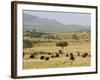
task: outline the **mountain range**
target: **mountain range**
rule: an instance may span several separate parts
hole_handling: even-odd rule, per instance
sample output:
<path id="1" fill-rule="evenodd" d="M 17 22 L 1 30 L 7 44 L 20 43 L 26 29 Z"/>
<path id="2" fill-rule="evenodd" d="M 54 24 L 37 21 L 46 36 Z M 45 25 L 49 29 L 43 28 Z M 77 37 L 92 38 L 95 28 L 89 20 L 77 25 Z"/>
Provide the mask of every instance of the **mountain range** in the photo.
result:
<path id="1" fill-rule="evenodd" d="M 24 31 L 36 29 L 34 30 L 41 32 L 47 32 L 45 33 L 52 32 L 67 32 L 82 31 L 90 31 L 90 26 L 83 26 L 75 24 L 66 25 L 61 23 L 54 19 L 42 18 L 40 18 L 40 17 L 27 14 L 23 14 L 23 19 Z"/>

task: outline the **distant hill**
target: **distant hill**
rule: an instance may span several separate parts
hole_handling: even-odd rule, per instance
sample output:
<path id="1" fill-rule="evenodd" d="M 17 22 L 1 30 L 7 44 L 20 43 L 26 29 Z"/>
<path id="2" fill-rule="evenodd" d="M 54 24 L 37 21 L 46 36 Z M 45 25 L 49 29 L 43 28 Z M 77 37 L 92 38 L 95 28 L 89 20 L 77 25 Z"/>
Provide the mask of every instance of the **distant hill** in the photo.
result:
<path id="1" fill-rule="evenodd" d="M 31 30 L 35 29 L 36 31 L 43 32 L 66 32 L 81 31 L 90 31 L 90 26 L 82 26 L 74 24 L 69 25 L 65 25 L 55 20 L 53 20 L 45 18 L 41 18 L 36 16 L 25 14 L 23 15 L 24 21 L 23 19 L 24 23 L 24 31 Z"/>

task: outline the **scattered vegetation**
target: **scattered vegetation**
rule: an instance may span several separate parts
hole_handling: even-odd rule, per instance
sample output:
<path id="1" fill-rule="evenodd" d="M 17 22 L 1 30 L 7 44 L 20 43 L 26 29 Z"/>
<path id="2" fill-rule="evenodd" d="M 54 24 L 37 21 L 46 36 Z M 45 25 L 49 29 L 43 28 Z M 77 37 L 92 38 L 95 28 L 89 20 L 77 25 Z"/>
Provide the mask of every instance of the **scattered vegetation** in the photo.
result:
<path id="1" fill-rule="evenodd" d="M 23 61 L 24 69 L 29 69 L 42 68 L 59 67 L 65 67 L 82 66 L 87 66 L 91 65 L 90 58 L 91 58 L 90 49 L 90 32 L 73 32 L 57 33 L 47 33 L 39 32 L 33 29 L 32 31 L 26 31 L 24 32 L 23 49 L 24 50 L 23 53 L 23 59 L 24 59 Z"/>
<path id="2" fill-rule="evenodd" d="M 23 40 L 23 47 L 26 48 L 32 48 L 33 44 L 34 43 L 30 40 Z"/>
<path id="3" fill-rule="evenodd" d="M 56 43 L 56 46 L 62 47 L 62 49 L 66 46 L 68 46 L 68 42 L 58 42 L 60 43 Z"/>
<path id="4" fill-rule="evenodd" d="M 73 34 L 72 37 L 74 40 L 79 40 L 79 37 L 75 34 Z"/>

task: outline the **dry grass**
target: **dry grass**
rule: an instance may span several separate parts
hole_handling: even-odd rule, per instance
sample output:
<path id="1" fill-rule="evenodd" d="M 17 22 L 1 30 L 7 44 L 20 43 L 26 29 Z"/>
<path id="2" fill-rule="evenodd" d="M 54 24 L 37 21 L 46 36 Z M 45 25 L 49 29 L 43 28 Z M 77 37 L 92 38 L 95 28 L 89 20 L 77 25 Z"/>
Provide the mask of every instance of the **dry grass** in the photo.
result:
<path id="1" fill-rule="evenodd" d="M 89 54 L 91 53 L 90 50 L 90 41 L 86 41 L 87 39 L 86 40 L 82 39 L 81 39 L 78 41 L 76 41 L 68 39 L 63 39 L 59 40 L 55 39 L 56 40 L 51 39 L 51 43 L 47 42 L 39 43 L 35 45 L 33 45 L 33 48 L 25 48 L 24 51 L 25 55 L 23 59 L 23 69 L 35 69 L 44 68 L 48 68 L 63 67 L 73 67 L 86 66 L 90 66 L 91 64 L 91 57 L 88 56 L 88 57 L 83 58 L 82 55 L 83 54 L 86 52 Z M 61 49 L 61 47 L 57 47 L 56 45 L 57 44 L 55 43 L 60 41 L 66 41 L 68 42 L 68 46 L 64 47 L 63 52 L 65 54 L 60 54 L 60 57 L 54 58 L 50 58 L 50 56 L 49 56 L 46 54 L 44 54 L 44 56 L 47 56 L 51 59 L 47 60 L 49 61 L 44 60 L 40 60 L 40 56 L 43 54 L 39 54 L 38 52 L 37 59 L 30 59 L 29 57 L 31 53 L 30 51 L 33 50 L 33 54 L 35 52 L 43 51 L 44 52 L 51 52 L 53 55 L 53 53 L 57 53 L 59 49 L 60 51 Z M 48 41 L 48 39 L 40 38 L 34 38 L 24 37 L 24 39 L 29 39 L 33 40 Z M 73 53 L 73 54 L 75 58 L 75 60 L 70 60 L 70 57 L 68 57 L 64 56 L 68 53 Z M 64 34 L 59 35 L 61 34 L 57 34 L 62 37 L 61 35 L 65 36 L 66 34 L 66 36 L 70 34 L 74 34 L 72 33 L 62 33 Z M 81 56 L 77 56 L 76 50 L 77 51 L 79 51 Z M 83 33 L 79 34 L 79 35 L 83 35 L 81 34 Z M 54 35 L 56 34 L 55 32 Z M 84 34 L 86 34 L 85 32 Z"/>
<path id="2" fill-rule="evenodd" d="M 86 66 L 90 66 L 90 58 L 85 58 L 77 57 L 76 60 L 72 61 L 68 59 L 70 58 L 62 57 L 64 58 L 59 58 L 51 59 L 48 61 L 46 61 L 38 59 L 39 60 L 34 59 L 30 59 L 24 60 L 24 67 L 22 68 L 27 69 L 33 69 L 36 68 L 34 69 L 45 68 L 49 68 L 62 67 L 75 67 Z"/>

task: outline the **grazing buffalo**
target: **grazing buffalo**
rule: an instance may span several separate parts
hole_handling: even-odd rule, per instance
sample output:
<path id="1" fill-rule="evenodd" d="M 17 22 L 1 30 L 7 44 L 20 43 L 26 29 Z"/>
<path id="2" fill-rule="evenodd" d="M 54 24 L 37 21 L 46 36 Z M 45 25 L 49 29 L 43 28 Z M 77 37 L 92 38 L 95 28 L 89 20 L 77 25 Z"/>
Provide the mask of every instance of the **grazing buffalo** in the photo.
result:
<path id="1" fill-rule="evenodd" d="M 70 60 L 75 60 L 75 58 L 73 54 L 74 53 L 70 53 Z"/>
<path id="2" fill-rule="evenodd" d="M 89 55 L 88 54 L 87 52 L 83 54 L 82 57 L 85 58 Z"/>
<path id="3" fill-rule="evenodd" d="M 45 60 L 48 61 L 49 59 L 49 57 L 46 57 Z"/>
<path id="4" fill-rule="evenodd" d="M 76 51 L 78 57 L 79 55 L 80 57 L 80 52 L 78 51 Z"/>
<path id="5" fill-rule="evenodd" d="M 35 58 L 35 55 L 31 54 L 29 58 L 31 59 Z"/>
<path id="6" fill-rule="evenodd" d="M 66 53 L 66 57 L 69 57 L 68 53 L 67 55 Z"/>
<path id="7" fill-rule="evenodd" d="M 61 50 L 58 51 L 60 52 L 58 53 L 63 54 L 63 51 Z"/>
<path id="8" fill-rule="evenodd" d="M 42 61 L 45 57 L 46 56 L 40 56 L 40 58 Z"/>

